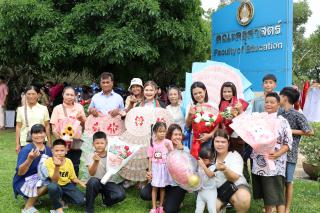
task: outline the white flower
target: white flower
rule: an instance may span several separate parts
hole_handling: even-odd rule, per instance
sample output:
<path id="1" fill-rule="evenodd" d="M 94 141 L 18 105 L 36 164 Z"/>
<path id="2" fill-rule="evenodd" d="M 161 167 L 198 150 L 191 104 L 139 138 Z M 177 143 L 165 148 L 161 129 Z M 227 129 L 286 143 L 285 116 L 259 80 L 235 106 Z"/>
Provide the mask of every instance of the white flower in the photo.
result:
<path id="1" fill-rule="evenodd" d="M 201 120 L 202 119 L 200 115 L 200 117 L 197 116 L 194 120 L 195 123 L 199 123 Z"/>
<path id="2" fill-rule="evenodd" d="M 206 127 L 207 126 L 210 126 L 212 124 L 209 122 L 205 122 Z"/>
<path id="3" fill-rule="evenodd" d="M 205 121 L 209 121 L 210 118 L 208 113 L 204 113 L 202 117 Z"/>
<path id="4" fill-rule="evenodd" d="M 195 115 L 197 117 L 201 117 L 201 115 L 198 111 Z"/>

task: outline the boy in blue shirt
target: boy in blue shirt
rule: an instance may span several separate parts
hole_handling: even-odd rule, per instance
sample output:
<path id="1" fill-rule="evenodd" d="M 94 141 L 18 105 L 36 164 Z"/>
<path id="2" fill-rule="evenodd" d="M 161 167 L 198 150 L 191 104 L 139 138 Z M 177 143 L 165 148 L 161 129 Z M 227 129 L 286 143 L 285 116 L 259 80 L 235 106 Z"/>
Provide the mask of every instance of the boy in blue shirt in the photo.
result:
<path id="1" fill-rule="evenodd" d="M 264 110 L 265 96 L 270 93 L 273 92 L 277 85 L 277 81 L 276 77 L 272 74 L 268 74 L 263 77 L 263 82 L 264 94 L 261 96 L 254 99 L 252 108 L 252 112 L 264 112 Z"/>

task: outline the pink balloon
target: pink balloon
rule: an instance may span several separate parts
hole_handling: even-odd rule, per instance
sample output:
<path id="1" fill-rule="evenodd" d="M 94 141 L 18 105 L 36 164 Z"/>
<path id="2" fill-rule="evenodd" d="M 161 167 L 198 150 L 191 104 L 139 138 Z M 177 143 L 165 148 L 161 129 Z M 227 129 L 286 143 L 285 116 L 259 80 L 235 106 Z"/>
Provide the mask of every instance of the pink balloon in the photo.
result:
<path id="1" fill-rule="evenodd" d="M 189 181 L 189 177 L 193 175 L 197 175 L 198 176 L 196 172 L 196 166 L 197 165 L 192 162 L 193 158 L 189 153 L 179 150 L 175 150 L 171 152 L 170 152 L 167 158 L 167 166 L 169 173 L 174 181 L 180 186 L 185 189 L 189 191 L 193 191 L 198 190 L 201 184 L 200 180 L 198 186 L 190 186 Z"/>

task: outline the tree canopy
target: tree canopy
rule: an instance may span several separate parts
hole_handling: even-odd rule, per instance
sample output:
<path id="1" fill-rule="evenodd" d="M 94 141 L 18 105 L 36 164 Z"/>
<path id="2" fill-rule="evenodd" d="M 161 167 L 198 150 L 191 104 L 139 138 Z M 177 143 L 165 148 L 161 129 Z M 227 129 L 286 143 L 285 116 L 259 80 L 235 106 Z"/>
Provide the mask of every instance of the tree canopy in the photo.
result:
<path id="1" fill-rule="evenodd" d="M 185 0 L 181 1 L 173 0 L 110 0 L 106 1 L 96 0 L 41 0 L 13 0 L 0 2 L 0 60 L 1 64 L 9 67 L 22 66 L 28 65 L 45 72 L 61 72 L 66 73 L 74 71 L 79 72 L 85 70 L 95 74 L 104 71 L 111 71 L 122 80 L 137 76 L 163 81 L 176 82 L 178 76 L 191 69 L 191 62 L 208 59 L 210 52 L 210 31 L 206 21 L 202 19 L 203 11 L 199 0 Z M 157 79 L 161 72 L 164 79 Z"/>
<path id="2" fill-rule="evenodd" d="M 312 79 L 316 79 L 320 80 L 319 72 L 320 66 L 320 27 L 308 38 L 304 37 L 305 29 L 305 25 L 312 13 L 308 4 L 306 0 L 305 0 L 295 3 L 294 2 L 293 31 L 294 46 L 293 57 L 293 70 L 294 80 L 297 82 L 301 82 L 301 80 Z"/>

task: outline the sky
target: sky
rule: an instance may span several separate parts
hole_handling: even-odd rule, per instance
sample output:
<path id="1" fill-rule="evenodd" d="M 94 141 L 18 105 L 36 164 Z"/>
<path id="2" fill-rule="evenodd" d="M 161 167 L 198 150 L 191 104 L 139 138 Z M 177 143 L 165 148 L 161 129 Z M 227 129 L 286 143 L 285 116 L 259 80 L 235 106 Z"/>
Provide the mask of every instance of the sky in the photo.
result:
<path id="1" fill-rule="evenodd" d="M 305 26 L 306 28 L 305 37 L 309 37 L 311 33 L 315 31 L 316 30 L 318 25 L 320 25 L 320 11 L 319 13 L 320 5 L 320 0 L 307 0 L 307 1 L 312 12 L 311 18 L 310 16 Z M 220 0 L 201 0 L 202 2 L 202 7 L 206 10 L 210 8 L 216 9 L 220 2 Z M 294 0 L 294 2 L 298 2 L 300 0 Z M 317 10 L 318 7 L 318 12 Z"/>

